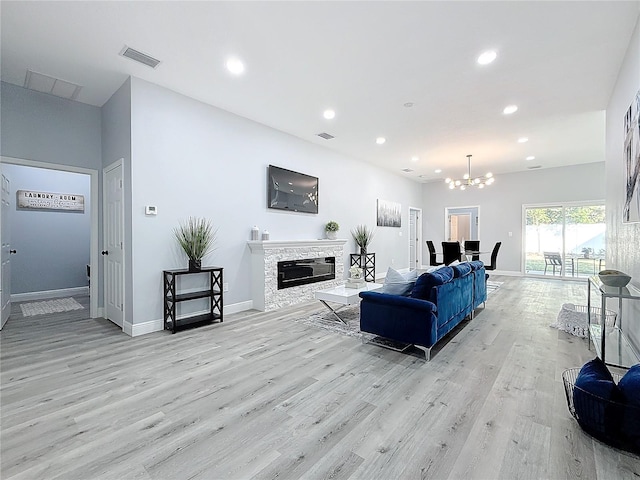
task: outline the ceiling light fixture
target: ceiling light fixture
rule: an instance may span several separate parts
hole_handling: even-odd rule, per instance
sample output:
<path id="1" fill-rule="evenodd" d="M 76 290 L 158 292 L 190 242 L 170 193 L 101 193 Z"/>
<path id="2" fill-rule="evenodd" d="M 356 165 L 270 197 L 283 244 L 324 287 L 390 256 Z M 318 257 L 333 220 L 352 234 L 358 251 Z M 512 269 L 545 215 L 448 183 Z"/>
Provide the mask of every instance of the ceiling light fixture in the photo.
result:
<path id="1" fill-rule="evenodd" d="M 505 107 L 503 111 L 503 114 L 507 115 L 515 113 L 518 109 L 519 108 L 515 105 L 510 105 L 506 107 Z"/>
<path id="2" fill-rule="evenodd" d="M 477 62 L 482 65 L 486 65 L 491 63 L 497 58 L 497 54 L 494 50 L 490 50 L 484 52 L 478 57 Z"/>
<path id="3" fill-rule="evenodd" d="M 410 159 L 414 162 L 416 162 L 420 159 L 419 158 L 418 156 L 414 156 Z"/>
<path id="4" fill-rule="evenodd" d="M 376 139 L 376 143 L 379 145 L 385 144 L 386 140 L 384 137 L 379 137 L 377 138 Z"/>
<path id="5" fill-rule="evenodd" d="M 537 157 L 533 156 L 529 156 L 525 158 L 527 159 L 525 160 L 529 161 L 533 160 Z"/>
<path id="6" fill-rule="evenodd" d="M 518 138 L 517 142 L 520 143 L 524 143 L 528 142 L 529 139 L 526 137 L 522 137 Z"/>
<path id="7" fill-rule="evenodd" d="M 235 75 L 239 75 L 243 73 L 245 69 L 243 62 L 237 58 L 233 57 L 235 58 L 229 58 L 226 62 L 226 67 L 228 71 Z"/>
<path id="8" fill-rule="evenodd" d="M 468 163 L 468 173 L 464 174 L 463 179 L 456 179 L 456 180 L 449 178 L 445 179 L 445 183 L 449 185 L 449 189 L 455 189 L 466 190 L 467 188 L 474 187 L 483 188 L 487 185 L 491 185 L 494 181 L 493 173 L 489 172 L 485 175 L 477 177 L 471 177 L 470 164 L 472 155 L 467 155 Z"/>
<path id="9" fill-rule="evenodd" d="M 324 118 L 330 120 L 334 118 L 335 116 L 335 111 L 331 109 L 328 109 L 323 112 L 323 114 Z"/>
<path id="10" fill-rule="evenodd" d="M 433 171 L 438 174 L 442 172 L 442 171 L 441 169 L 437 169 Z"/>

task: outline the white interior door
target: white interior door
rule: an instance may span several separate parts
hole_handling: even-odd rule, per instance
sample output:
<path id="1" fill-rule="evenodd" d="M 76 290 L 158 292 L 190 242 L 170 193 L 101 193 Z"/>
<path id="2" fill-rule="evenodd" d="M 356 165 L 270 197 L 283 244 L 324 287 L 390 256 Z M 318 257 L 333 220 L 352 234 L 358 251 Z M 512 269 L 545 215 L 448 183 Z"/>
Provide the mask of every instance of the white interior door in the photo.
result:
<path id="1" fill-rule="evenodd" d="M 420 209 L 410 208 L 409 211 L 409 266 L 410 270 L 417 269 L 421 267 L 421 259 L 420 250 L 422 242 L 421 241 Z"/>
<path id="2" fill-rule="evenodd" d="M 1 177 L 1 200 L 0 227 L 1 247 L 0 262 L 1 260 L 0 281 L 0 302 L 1 306 L 0 323 L 0 329 L 3 327 L 9 318 L 11 307 L 10 294 L 11 296 L 11 279 L 10 256 L 12 251 L 10 244 L 9 216 L 10 206 L 10 182 L 3 174 Z"/>
<path id="3" fill-rule="evenodd" d="M 105 314 L 108 319 L 122 328 L 124 323 L 124 212 L 123 171 L 122 162 L 120 161 L 104 170 L 103 180 L 104 206 L 103 218 L 104 224 L 104 241 L 102 254 L 104 259 L 105 289 L 104 295 L 105 301 Z"/>
<path id="4" fill-rule="evenodd" d="M 471 214 L 451 214 L 449 224 L 450 229 L 449 241 L 457 241 L 462 243 L 465 240 L 469 240 L 471 235 L 470 230 Z"/>

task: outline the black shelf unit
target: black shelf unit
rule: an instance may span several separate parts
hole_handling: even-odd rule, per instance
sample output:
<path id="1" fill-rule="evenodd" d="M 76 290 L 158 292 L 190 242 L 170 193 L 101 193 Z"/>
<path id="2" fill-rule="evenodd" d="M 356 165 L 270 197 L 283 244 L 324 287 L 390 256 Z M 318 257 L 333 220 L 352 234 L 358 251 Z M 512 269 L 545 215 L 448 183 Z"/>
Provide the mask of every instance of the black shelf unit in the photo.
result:
<path id="1" fill-rule="evenodd" d="M 365 254 L 350 254 L 350 267 L 356 266 L 363 269 L 364 280 L 367 282 L 375 282 L 375 253 L 367 253 Z"/>
<path id="2" fill-rule="evenodd" d="M 163 270 L 164 298 L 164 329 L 174 333 L 180 328 L 217 321 L 223 322 L 223 267 L 202 267 L 199 271 L 195 272 L 185 269 Z M 176 309 L 177 303 L 203 298 L 209 298 L 209 312 L 204 314 L 197 314 L 177 319 Z M 206 273 L 209 277 L 209 287 L 205 290 L 182 293 L 178 293 L 178 278 L 187 275 L 199 275 Z"/>

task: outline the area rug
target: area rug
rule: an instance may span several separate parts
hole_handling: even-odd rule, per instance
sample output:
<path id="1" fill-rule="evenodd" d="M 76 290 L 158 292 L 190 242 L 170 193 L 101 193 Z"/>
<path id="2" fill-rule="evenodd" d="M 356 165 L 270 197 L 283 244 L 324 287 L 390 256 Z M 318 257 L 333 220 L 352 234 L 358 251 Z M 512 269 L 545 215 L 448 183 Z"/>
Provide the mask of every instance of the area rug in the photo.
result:
<path id="1" fill-rule="evenodd" d="M 83 309 L 84 307 L 73 298 L 69 297 L 67 298 L 62 298 L 36 302 L 22 303 L 20 306 L 22 313 L 24 317 L 64 312 Z"/>
<path id="2" fill-rule="evenodd" d="M 488 296 L 496 292 L 500 287 L 503 283 L 504 282 L 489 281 L 489 279 L 486 283 L 487 295 Z"/>
<path id="3" fill-rule="evenodd" d="M 339 316 L 347 322 L 346 324 L 338 320 L 335 315 L 327 310 L 314 313 L 306 317 L 295 319 L 295 321 L 307 325 L 354 337 L 361 337 L 359 313 L 359 305 L 354 305 L 342 309 L 338 312 Z"/>

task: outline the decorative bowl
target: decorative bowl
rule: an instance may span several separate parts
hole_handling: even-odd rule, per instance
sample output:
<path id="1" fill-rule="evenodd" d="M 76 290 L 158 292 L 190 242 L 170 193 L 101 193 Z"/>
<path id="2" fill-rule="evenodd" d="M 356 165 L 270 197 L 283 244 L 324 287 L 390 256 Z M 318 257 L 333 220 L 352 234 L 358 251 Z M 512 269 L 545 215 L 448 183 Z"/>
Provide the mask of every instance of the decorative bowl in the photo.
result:
<path id="1" fill-rule="evenodd" d="M 614 287 L 624 287 L 628 284 L 631 279 L 630 276 L 622 272 L 615 270 L 601 270 L 598 274 L 601 281 L 606 285 Z"/>

